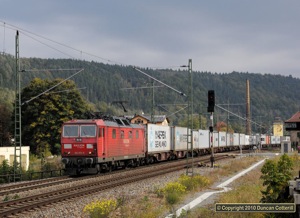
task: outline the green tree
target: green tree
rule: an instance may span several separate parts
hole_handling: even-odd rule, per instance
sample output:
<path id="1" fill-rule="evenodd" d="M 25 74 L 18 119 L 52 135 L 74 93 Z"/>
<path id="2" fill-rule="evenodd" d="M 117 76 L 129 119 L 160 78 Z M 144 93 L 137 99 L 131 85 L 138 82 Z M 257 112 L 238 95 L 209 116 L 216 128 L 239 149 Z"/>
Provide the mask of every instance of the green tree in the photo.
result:
<path id="1" fill-rule="evenodd" d="M 32 152 L 39 155 L 44 154 L 50 150 L 54 154 L 58 154 L 60 149 L 57 145 L 60 143 L 60 136 L 62 123 L 73 118 L 84 118 L 84 115 L 88 109 L 88 105 L 86 101 L 85 102 L 76 88 L 75 83 L 70 80 L 66 81 L 52 90 L 36 98 L 35 97 L 62 81 L 61 79 L 51 80 L 43 80 L 39 78 L 34 78 L 28 86 L 23 89 L 21 94 L 23 103 L 22 108 L 22 141 L 24 145 L 29 145 Z"/>
<path id="2" fill-rule="evenodd" d="M 197 116 L 193 116 L 193 129 L 206 129 L 207 121 L 205 117 L 201 116 L 201 120 L 200 122 L 199 115 L 195 115 Z M 186 127 L 188 126 L 188 121 L 187 117 L 185 118 L 183 118 L 178 124 L 179 126 Z M 191 128 L 190 126 L 189 128 Z"/>
<path id="3" fill-rule="evenodd" d="M 12 113 L 8 108 L 7 106 L 3 105 L 0 104 L 0 146 L 6 146 L 10 145 L 10 130 Z"/>
<path id="4" fill-rule="evenodd" d="M 292 174 L 292 161 L 290 157 L 285 154 L 280 157 L 280 158 L 278 162 L 274 160 L 267 160 L 261 170 L 262 174 L 261 178 L 263 181 L 263 185 L 266 186 L 266 190 L 262 191 L 263 196 L 261 200 L 262 203 L 281 203 L 287 200 L 281 198 L 283 192 L 284 192 L 289 180 L 291 180 Z"/>

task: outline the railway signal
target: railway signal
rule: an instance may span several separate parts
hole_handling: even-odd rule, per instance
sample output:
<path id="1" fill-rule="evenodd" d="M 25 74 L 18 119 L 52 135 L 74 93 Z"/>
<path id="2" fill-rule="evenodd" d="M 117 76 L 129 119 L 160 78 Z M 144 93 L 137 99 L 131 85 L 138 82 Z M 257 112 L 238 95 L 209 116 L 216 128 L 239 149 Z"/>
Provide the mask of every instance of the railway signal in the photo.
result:
<path id="1" fill-rule="evenodd" d="M 209 90 L 208 93 L 208 103 L 207 112 L 214 112 L 215 101 L 215 97 L 214 90 Z"/>

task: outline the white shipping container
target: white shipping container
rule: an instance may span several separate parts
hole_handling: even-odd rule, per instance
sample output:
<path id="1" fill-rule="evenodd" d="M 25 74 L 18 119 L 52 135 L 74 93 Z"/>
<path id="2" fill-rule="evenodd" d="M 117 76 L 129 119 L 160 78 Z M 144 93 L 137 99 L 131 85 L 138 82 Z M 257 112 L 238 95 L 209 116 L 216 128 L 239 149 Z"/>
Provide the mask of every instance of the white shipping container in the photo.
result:
<path id="1" fill-rule="evenodd" d="M 219 147 L 225 147 L 226 145 L 226 132 L 219 132 L 219 138 L 218 136 L 219 143 Z"/>
<path id="2" fill-rule="evenodd" d="M 281 136 L 275 136 L 275 144 L 281 144 L 280 137 Z"/>
<path id="3" fill-rule="evenodd" d="M 195 149 L 199 149 L 199 136 L 198 131 L 194 130 L 192 131 L 193 133 L 192 137 L 193 135 L 193 148 Z"/>
<path id="4" fill-rule="evenodd" d="M 227 143 L 226 141 L 227 146 L 232 146 L 233 144 L 233 134 L 231 133 L 226 133 L 226 137 Z"/>
<path id="5" fill-rule="evenodd" d="M 276 136 L 271 136 L 271 145 L 275 145 L 276 143 Z"/>
<path id="6" fill-rule="evenodd" d="M 246 135 L 245 136 L 245 145 L 248 146 L 250 145 L 250 142 L 251 138 L 250 137 L 252 136 Z"/>
<path id="7" fill-rule="evenodd" d="M 148 124 L 147 127 L 147 144 L 148 152 L 150 153 L 166 151 L 170 151 L 171 150 L 170 135 L 170 128 L 169 126 L 165 126 L 152 124 Z"/>
<path id="8" fill-rule="evenodd" d="M 218 140 L 219 135 L 218 132 L 213 132 L 213 147 L 217 148 L 218 146 L 219 148 L 219 138 Z"/>
<path id="9" fill-rule="evenodd" d="M 233 146 L 239 146 L 239 133 L 233 133 Z"/>
<path id="10" fill-rule="evenodd" d="M 245 144 L 245 134 L 240 133 L 239 136 L 239 144 L 240 146 L 244 146 Z"/>
<path id="11" fill-rule="evenodd" d="M 209 145 L 210 138 L 209 137 L 209 130 L 199 130 L 199 149 L 205 149 L 210 148 Z"/>
<path id="12" fill-rule="evenodd" d="M 172 149 L 176 151 L 188 150 L 187 149 L 187 128 L 183 127 L 179 127 L 173 126 L 175 127 L 171 127 L 171 135 Z"/>
<path id="13" fill-rule="evenodd" d="M 262 134 L 261 135 L 260 137 L 261 141 L 261 145 L 266 145 L 266 135 Z"/>

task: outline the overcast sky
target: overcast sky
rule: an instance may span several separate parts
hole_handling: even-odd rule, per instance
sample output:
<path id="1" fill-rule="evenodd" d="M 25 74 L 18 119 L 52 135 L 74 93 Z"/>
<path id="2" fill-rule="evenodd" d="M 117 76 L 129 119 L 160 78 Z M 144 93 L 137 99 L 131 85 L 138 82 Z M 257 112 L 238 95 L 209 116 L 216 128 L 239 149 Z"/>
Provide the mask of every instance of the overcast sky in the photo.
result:
<path id="1" fill-rule="evenodd" d="M 0 51 L 14 54 L 16 29 L 20 29 L 20 57 L 60 58 L 72 58 L 114 64 L 133 65 L 141 67 L 178 69 L 180 65 L 188 65 L 188 59 L 192 59 L 193 70 L 223 73 L 229 73 L 233 71 L 253 73 L 291 75 L 300 79 L 300 0 L 149 0 L 59 0 L 0 0 Z"/>

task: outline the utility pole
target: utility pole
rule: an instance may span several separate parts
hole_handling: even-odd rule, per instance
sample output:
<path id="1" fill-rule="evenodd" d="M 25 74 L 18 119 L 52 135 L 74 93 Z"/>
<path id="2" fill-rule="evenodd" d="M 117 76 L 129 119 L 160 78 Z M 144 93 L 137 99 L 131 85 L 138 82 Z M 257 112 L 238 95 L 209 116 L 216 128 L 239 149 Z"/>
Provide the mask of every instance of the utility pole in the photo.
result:
<path id="1" fill-rule="evenodd" d="M 22 168 L 21 151 L 22 144 L 21 135 L 21 74 L 20 70 L 19 51 L 19 33 L 17 30 L 15 41 L 16 45 L 15 52 L 15 58 L 16 64 L 15 68 L 16 78 L 16 88 L 15 109 L 15 121 L 14 142 L 14 183 L 18 177 L 22 178 L 21 177 Z M 19 163 L 19 168 L 18 165 L 18 161 Z"/>

